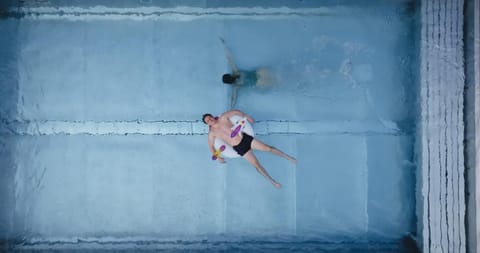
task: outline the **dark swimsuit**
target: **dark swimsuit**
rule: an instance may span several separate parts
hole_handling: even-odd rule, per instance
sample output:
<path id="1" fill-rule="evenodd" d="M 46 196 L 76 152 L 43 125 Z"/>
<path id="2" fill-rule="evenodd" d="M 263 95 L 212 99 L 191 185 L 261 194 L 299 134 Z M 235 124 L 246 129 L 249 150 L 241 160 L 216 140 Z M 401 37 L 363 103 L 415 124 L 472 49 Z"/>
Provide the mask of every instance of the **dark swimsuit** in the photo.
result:
<path id="1" fill-rule="evenodd" d="M 240 79 L 241 85 L 245 87 L 248 86 L 255 86 L 258 80 L 256 71 L 240 71 Z"/>
<path id="2" fill-rule="evenodd" d="M 243 136 L 241 142 L 237 145 L 232 147 L 240 156 L 242 156 L 246 153 L 251 149 L 251 144 L 253 140 L 253 137 L 243 132 L 242 133 Z"/>

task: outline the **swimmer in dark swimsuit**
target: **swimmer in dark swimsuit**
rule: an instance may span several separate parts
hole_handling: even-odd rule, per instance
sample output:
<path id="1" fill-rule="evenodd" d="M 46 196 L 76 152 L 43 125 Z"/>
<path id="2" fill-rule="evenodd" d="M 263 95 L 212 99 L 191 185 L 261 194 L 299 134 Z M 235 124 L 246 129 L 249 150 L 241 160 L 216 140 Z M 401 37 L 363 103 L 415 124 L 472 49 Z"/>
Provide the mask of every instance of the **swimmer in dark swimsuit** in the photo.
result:
<path id="1" fill-rule="evenodd" d="M 227 73 L 222 76 L 222 82 L 225 84 L 229 84 L 233 87 L 231 98 L 230 108 L 234 107 L 237 99 L 238 89 L 242 87 L 253 86 L 264 88 L 272 85 L 275 81 L 274 79 L 265 68 L 260 68 L 256 70 L 247 71 L 245 70 L 239 70 L 236 66 L 233 60 L 233 57 L 225 42 L 223 38 L 219 37 L 224 47 L 228 63 L 233 73 Z"/>
<path id="2" fill-rule="evenodd" d="M 253 152 L 253 150 L 259 150 L 269 152 L 286 159 L 296 164 L 296 159 L 271 146 L 268 145 L 243 132 L 232 138 L 231 133 L 232 124 L 229 119 L 230 118 L 235 115 L 248 118 L 247 119 L 252 125 L 254 122 L 253 118 L 238 110 L 233 110 L 224 113 L 219 117 L 214 117 L 210 114 L 204 114 L 202 120 L 206 124 L 210 126 L 208 137 L 208 142 L 210 150 L 213 154 L 215 153 L 214 142 L 214 138 L 219 138 L 230 145 L 240 155 L 253 165 L 257 171 L 270 181 L 276 188 L 280 188 L 281 184 L 275 181 L 267 172 L 260 163 Z M 220 156 L 217 160 L 222 163 L 226 162 Z"/>

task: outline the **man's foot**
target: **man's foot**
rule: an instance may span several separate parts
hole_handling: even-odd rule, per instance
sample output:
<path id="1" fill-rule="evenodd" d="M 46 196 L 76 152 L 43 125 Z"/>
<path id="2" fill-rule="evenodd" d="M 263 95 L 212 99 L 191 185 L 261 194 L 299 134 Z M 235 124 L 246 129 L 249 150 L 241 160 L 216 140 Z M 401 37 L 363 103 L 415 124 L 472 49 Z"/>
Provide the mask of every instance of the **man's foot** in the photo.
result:
<path id="1" fill-rule="evenodd" d="M 283 186 L 279 183 L 277 182 L 272 182 L 272 184 L 273 184 L 275 188 L 279 189 Z"/>

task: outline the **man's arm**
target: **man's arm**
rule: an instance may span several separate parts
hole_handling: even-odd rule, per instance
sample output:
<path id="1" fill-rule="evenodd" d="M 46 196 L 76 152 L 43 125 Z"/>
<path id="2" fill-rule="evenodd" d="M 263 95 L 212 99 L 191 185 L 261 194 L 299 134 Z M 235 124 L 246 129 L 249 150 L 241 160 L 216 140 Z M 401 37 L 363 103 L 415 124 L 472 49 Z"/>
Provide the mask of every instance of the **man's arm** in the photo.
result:
<path id="1" fill-rule="evenodd" d="M 215 137 L 211 132 L 209 132 L 208 137 L 208 142 L 209 148 L 213 156 L 214 155 L 215 155 L 214 141 Z M 224 158 L 220 157 L 217 157 L 217 160 L 221 163 L 225 163 L 225 162 Z"/>
<path id="2" fill-rule="evenodd" d="M 213 156 L 214 153 L 215 155 L 214 140 L 215 136 L 210 132 L 209 131 L 208 138 L 208 145 L 210 150 Z"/>
<path id="3" fill-rule="evenodd" d="M 224 47 L 224 48 L 226 55 L 227 60 L 231 68 L 234 75 L 238 75 L 239 73 L 238 69 L 235 64 L 233 60 L 233 56 L 227 46 L 224 39 L 221 36 L 220 39 Z"/>
<path id="4" fill-rule="evenodd" d="M 231 110 L 226 112 L 221 116 L 225 116 L 229 118 L 235 115 L 238 115 L 242 117 L 246 117 L 249 122 L 253 124 L 254 123 L 254 119 L 250 116 L 239 110 Z"/>
<path id="5" fill-rule="evenodd" d="M 231 109 L 235 107 L 236 101 L 237 99 L 238 87 L 234 86 L 232 92 L 231 99 L 231 103 L 230 107 Z"/>

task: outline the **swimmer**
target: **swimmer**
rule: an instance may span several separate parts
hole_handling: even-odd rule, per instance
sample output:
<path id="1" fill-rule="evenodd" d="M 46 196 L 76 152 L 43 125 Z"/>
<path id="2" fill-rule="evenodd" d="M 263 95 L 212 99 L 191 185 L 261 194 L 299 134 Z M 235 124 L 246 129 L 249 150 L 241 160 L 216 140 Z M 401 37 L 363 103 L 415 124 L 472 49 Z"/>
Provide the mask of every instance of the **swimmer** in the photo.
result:
<path id="1" fill-rule="evenodd" d="M 254 153 L 253 150 L 257 150 L 269 152 L 276 155 L 284 158 L 295 164 L 297 162 L 295 158 L 290 156 L 275 148 L 266 144 L 243 132 L 241 132 L 232 138 L 231 135 L 232 130 L 231 129 L 233 125 L 229 119 L 230 118 L 236 115 L 247 118 L 247 119 L 252 125 L 254 122 L 253 118 L 238 110 L 232 110 L 224 113 L 218 118 L 213 117 L 211 114 L 203 114 L 202 121 L 209 126 L 208 143 L 211 152 L 215 155 L 214 141 L 216 137 L 233 147 L 234 150 L 256 168 L 257 171 L 273 184 L 274 187 L 281 188 L 281 184 L 274 180 L 263 167 L 259 162 Z M 218 156 L 217 160 L 221 163 L 225 163 L 224 158 Z"/>
<path id="2" fill-rule="evenodd" d="M 233 89 L 232 92 L 230 108 L 234 107 L 236 103 L 238 91 L 239 87 L 254 86 L 264 88 L 272 85 L 275 81 L 273 77 L 269 73 L 266 68 L 260 68 L 256 70 L 251 71 L 239 70 L 236 66 L 233 60 L 233 57 L 223 38 L 221 36 L 220 39 L 224 47 L 228 63 L 231 69 L 231 73 L 227 73 L 222 76 L 223 83 L 231 85 Z"/>

